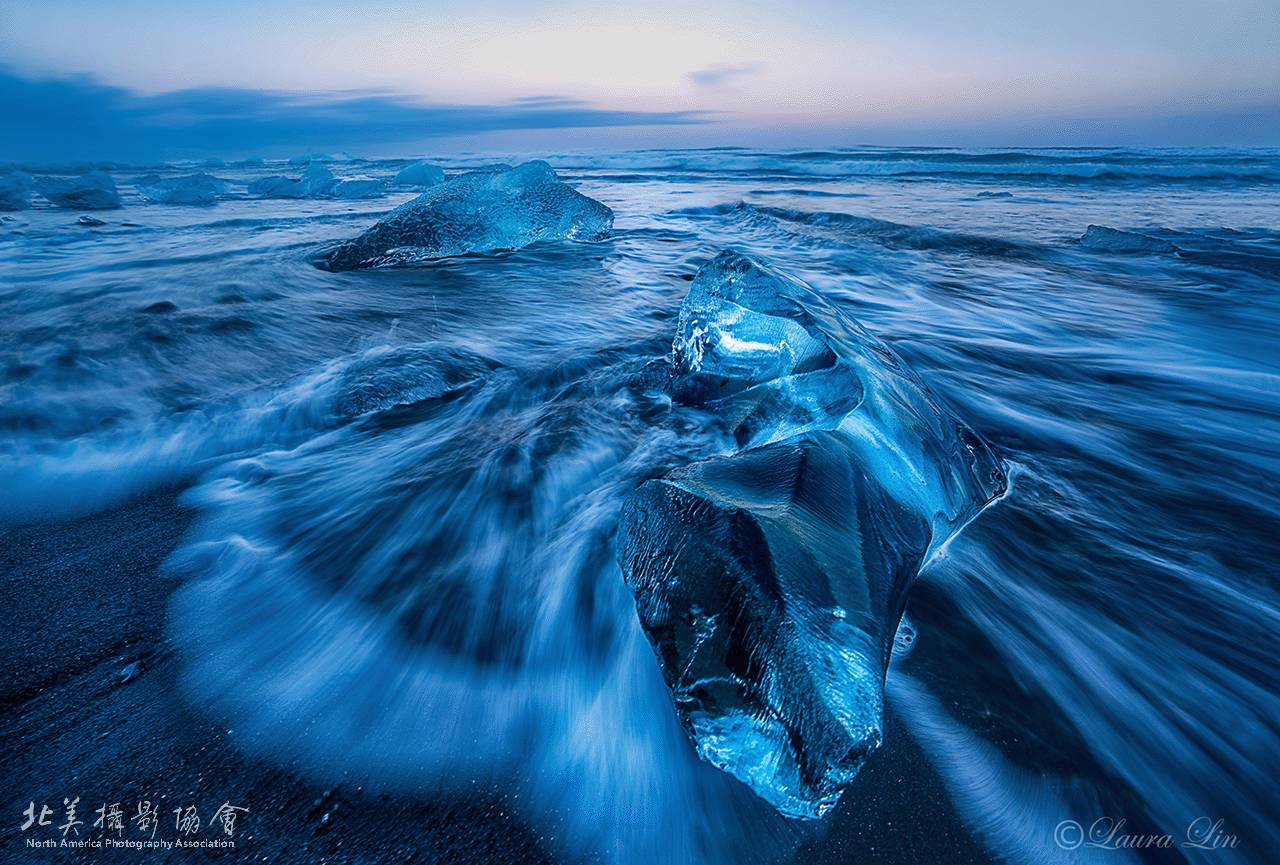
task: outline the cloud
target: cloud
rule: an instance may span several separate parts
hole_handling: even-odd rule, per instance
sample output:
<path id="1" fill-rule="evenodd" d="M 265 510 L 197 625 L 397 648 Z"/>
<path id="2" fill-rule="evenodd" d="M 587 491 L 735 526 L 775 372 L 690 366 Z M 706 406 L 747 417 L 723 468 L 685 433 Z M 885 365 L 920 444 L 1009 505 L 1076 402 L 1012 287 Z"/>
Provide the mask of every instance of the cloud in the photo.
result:
<path id="1" fill-rule="evenodd" d="M 497 104 L 432 104 L 382 89 L 308 93 L 230 88 L 199 88 L 147 95 L 97 82 L 89 77 L 29 78 L 0 65 L 0 159 L 47 162 L 92 159 L 135 161 L 191 156 L 270 154 L 299 150 L 367 149 L 401 145 L 434 137 L 514 130 L 694 124 L 708 122 L 707 113 L 682 111 L 654 112 L 607 109 L 559 96 L 543 95 Z"/>
<path id="2" fill-rule="evenodd" d="M 765 65 L 762 61 L 738 64 L 714 64 L 703 69 L 688 73 L 689 79 L 695 84 L 705 87 L 719 87 L 736 79 L 757 74 L 765 69 Z"/>

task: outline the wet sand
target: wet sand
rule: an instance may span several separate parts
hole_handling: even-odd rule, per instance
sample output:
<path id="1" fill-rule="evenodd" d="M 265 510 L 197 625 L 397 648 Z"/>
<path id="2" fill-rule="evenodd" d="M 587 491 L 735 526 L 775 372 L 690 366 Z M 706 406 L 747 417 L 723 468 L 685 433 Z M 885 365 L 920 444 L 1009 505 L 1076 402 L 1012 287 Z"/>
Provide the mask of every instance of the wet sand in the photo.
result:
<path id="1" fill-rule="evenodd" d="M 32 524 L 0 530 L 0 592 L 8 599 L 0 665 L 0 862 L 180 862 L 208 860 L 301 863 L 478 863 L 521 865 L 556 861 L 561 852 L 545 827 L 530 825 L 519 816 L 517 801 L 499 791 L 463 798 L 424 790 L 422 796 L 367 792 L 356 781 L 325 788 L 288 771 L 244 757 L 234 746 L 235 732 L 189 710 L 178 690 L 180 667 L 164 626 L 170 596 L 178 582 L 160 566 L 188 528 L 192 516 L 169 490 L 110 511 L 66 522 Z M 986 858 L 966 836 L 931 770 L 901 725 L 890 714 L 887 746 L 874 755 L 822 834 L 798 849 L 794 861 L 808 863 L 879 862 L 912 865 L 927 861 L 980 862 Z M 26 839 L 60 839 L 64 798 L 78 797 L 79 839 L 100 839 L 103 831 L 92 827 L 98 808 L 119 801 L 126 820 L 135 816 L 140 799 L 155 802 L 162 822 L 155 838 L 177 839 L 174 809 L 195 804 L 203 822 L 197 840 L 223 837 L 209 821 L 222 802 L 249 808 L 235 829 L 235 849 L 33 849 Z M 51 825 L 20 830 L 29 802 L 49 805 Z M 136 677 L 122 684 L 121 672 L 136 661 L 142 665 Z M 147 837 L 127 823 L 124 838 Z"/>

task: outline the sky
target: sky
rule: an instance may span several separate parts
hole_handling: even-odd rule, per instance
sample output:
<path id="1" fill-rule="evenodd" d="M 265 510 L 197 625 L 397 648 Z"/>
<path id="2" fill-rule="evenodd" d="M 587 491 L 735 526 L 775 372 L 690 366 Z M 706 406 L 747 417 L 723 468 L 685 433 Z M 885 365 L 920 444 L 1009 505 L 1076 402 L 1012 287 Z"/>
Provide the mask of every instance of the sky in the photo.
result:
<path id="1" fill-rule="evenodd" d="M 103 158 L 204 153 L 272 155 L 302 148 L 357 150 L 370 155 L 452 147 L 535 147 L 896 144 L 1013 145 L 1209 144 L 1280 145 L 1280 4 L 1273 0 L 876 0 L 682 3 L 473 0 L 469 3 L 264 0 L 220 3 L 144 0 L 0 0 L 0 155 L 9 158 L 68 158 L 92 148 Z"/>

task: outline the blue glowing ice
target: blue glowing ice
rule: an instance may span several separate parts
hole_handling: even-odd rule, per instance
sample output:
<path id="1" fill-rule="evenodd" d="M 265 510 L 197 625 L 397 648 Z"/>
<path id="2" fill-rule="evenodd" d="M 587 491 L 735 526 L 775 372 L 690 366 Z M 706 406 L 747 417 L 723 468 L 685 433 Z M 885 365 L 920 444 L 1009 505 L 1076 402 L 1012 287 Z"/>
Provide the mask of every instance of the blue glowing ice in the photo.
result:
<path id="1" fill-rule="evenodd" d="M 619 560 L 685 727 L 701 757 L 735 776 L 788 817 L 817 818 L 830 810 L 882 736 L 884 678 L 908 587 L 928 557 L 1006 488 L 1001 463 L 979 437 L 947 412 L 891 350 L 812 289 L 744 255 L 726 251 L 700 270 L 681 308 L 673 349 L 675 398 L 708 408 L 728 425 L 738 450 L 681 468 L 641 486 L 627 502 L 620 522 Z"/>
<path id="2" fill-rule="evenodd" d="M 436 186 L 396 209 L 358 237 L 326 251 L 319 263 L 331 271 L 414 263 L 470 253 L 516 250 L 535 242 L 551 240 L 597 240 L 609 235 L 614 215 L 608 207 L 581 194 L 560 180 L 546 162 L 532 161 L 513 168 L 462 174 Z"/>

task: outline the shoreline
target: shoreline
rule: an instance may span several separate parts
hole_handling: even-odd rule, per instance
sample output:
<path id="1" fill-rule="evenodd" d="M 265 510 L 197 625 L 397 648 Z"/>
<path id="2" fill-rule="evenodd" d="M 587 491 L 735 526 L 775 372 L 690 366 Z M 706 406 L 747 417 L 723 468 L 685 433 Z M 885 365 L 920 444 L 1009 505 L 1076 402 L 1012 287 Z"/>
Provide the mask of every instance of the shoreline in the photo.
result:
<path id="1" fill-rule="evenodd" d="M 58 846 L 51 856 L 88 862 L 146 851 L 167 861 L 189 861 L 192 855 L 223 855 L 234 861 L 401 863 L 484 863 L 515 865 L 568 861 L 548 830 L 521 818 L 513 795 L 495 788 L 490 795 L 372 793 L 355 782 L 326 788 L 289 769 L 266 765 L 242 754 L 216 720 L 196 715 L 179 696 L 180 667 L 165 629 L 169 598 L 180 582 L 159 568 L 189 527 L 194 514 L 177 503 L 178 491 L 170 488 L 107 511 L 65 522 L 34 523 L 0 529 L 0 590 L 19 601 L 0 668 L 0 705 L 6 706 L 0 733 L 0 786 L 6 818 L 0 826 L 0 861 L 31 861 L 40 848 L 27 846 L 35 831 L 59 842 L 64 797 L 80 796 L 78 839 L 102 838 L 92 826 L 97 808 L 117 800 L 130 817 L 140 800 L 155 801 L 168 840 L 174 840 L 175 808 L 195 804 L 206 820 L 222 801 L 250 808 L 236 831 L 235 848 L 195 850 L 176 846 Z M 961 826 L 938 779 L 892 711 L 886 718 L 887 745 L 876 752 L 825 826 L 784 861 L 845 863 L 850 858 L 907 865 L 941 856 L 956 864 L 988 861 Z M 19 830 L 27 804 L 50 806 L 52 825 Z M 123 668 L 140 659 L 144 668 L 127 682 L 119 684 Z"/>

